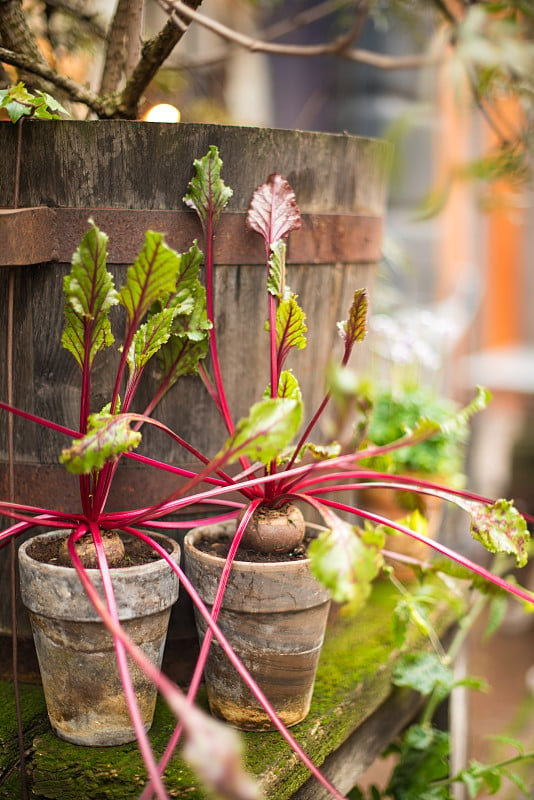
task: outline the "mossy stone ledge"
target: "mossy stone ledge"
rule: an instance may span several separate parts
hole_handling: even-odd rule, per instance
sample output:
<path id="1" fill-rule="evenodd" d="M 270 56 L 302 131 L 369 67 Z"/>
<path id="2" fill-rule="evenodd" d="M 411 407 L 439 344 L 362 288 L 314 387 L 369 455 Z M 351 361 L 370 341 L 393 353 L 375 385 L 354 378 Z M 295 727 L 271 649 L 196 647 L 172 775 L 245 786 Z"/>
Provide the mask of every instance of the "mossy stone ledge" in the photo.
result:
<path id="1" fill-rule="evenodd" d="M 414 693 L 392 688 L 391 674 L 402 652 L 393 645 L 392 616 L 398 594 L 388 582 L 378 582 L 366 607 L 354 617 L 340 615 L 328 630 L 319 666 L 311 711 L 306 719 L 292 729 L 292 733 L 316 764 L 324 765 L 339 789 L 345 793 L 356 781 L 358 777 L 414 714 L 419 700 Z M 39 686 L 21 684 L 25 748 L 29 751 L 28 776 L 31 800 L 133 800 L 138 797 L 147 778 L 136 744 L 113 747 L 79 747 L 60 740 L 49 731 L 42 692 Z M 265 796 L 272 800 L 315 800 L 326 796 L 278 733 L 243 733 L 245 764 L 259 779 Z M 0 756 L 3 776 L 0 780 L 0 800 L 11 800 L 19 796 L 15 784 L 18 756 L 12 684 L 3 681 L 0 685 L 1 716 L 0 723 Z M 170 796 L 198 800 L 208 800 L 209 795 L 200 786 L 196 778 L 177 754 L 167 769 L 165 782 Z M 156 755 L 162 754 L 175 722 L 166 705 L 159 699 L 150 736 Z M 443 589 L 444 602 L 435 608 L 436 630 L 441 635 L 455 622 Z M 403 650 L 415 651 L 428 648 L 428 642 L 413 628 Z M 205 705 L 205 698 L 201 692 L 199 702 Z"/>

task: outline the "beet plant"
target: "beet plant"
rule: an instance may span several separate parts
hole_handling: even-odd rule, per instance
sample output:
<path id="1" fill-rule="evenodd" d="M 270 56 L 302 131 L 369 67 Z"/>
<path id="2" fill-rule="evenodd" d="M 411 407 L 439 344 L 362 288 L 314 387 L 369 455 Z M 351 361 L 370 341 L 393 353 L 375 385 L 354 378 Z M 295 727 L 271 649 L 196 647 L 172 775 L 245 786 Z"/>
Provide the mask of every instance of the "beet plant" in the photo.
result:
<path id="1" fill-rule="evenodd" d="M 288 355 L 306 347 L 307 319 L 286 279 L 287 236 L 300 227 L 300 214 L 293 189 L 281 175 L 273 174 L 253 194 L 245 224 L 261 237 L 265 251 L 266 321 L 265 343 L 270 357 L 265 392 L 245 418 L 235 421 L 228 404 L 217 346 L 218 328 L 214 294 L 214 240 L 217 224 L 232 192 L 221 179 L 221 160 L 215 147 L 195 162 L 195 172 L 183 201 L 198 214 L 203 242 L 180 256 L 165 245 L 162 235 L 148 231 L 143 250 L 128 271 L 125 285 L 118 292 L 106 267 L 106 236 L 92 223 L 73 259 L 72 270 L 65 280 L 66 322 L 63 344 L 72 354 L 81 370 L 80 422 L 77 431 L 0 402 L 0 408 L 62 433 L 74 440 L 60 455 L 65 468 L 79 476 L 82 513 L 67 513 L 1 501 L 0 513 L 15 520 L 0 536 L 2 543 L 35 526 L 62 528 L 69 533 L 67 552 L 89 596 L 113 636 L 119 657 L 125 651 L 152 678 L 180 721 L 158 766 L 143 730 L 136 729 L 150 779 L 141 797 L 166 797 L 161 775 L 183 731 L 186 740 L 184 751 L 205 782 L 225 797 L 253 797 L 256 790 L 239 768 L 233 740 L 227 730 L 195 709 L 194 700 L 213 635 L 276 727 L 315 776 L 334 797 L 342 797 L 303 752 L 227 642 L 216 623 L 238 547 L 264 552 L 290 553 L 304 541 L 306 506 L 321 516 L 324 524 L 308 548 L 312 571 L 338 601 L 355 610 L 368 599 L 373 581 L 383 568 L 384 532 L 389 527 L 427 544 L 441 555 L 439 571 L 447 571 L 447 558 L 459 570 L 531 604 L 531 593 L 440 543 L 428 539 L 422 530 L 368 512 L 353 502 L 354 492 L 364 486 L 438 495 L 470 514 L 472 534 L 490 551 L 512 554 L 520 566 L 526 562 L 529 537 L 524 518 L 506 499 L 494 503 L 482 497 L 410 477 L 394 476 L 364 467 L 365 461 L 456 429 L 485 404 L 487 395 L 481 390 L 468 406 L 443 423 L 423 419 L 397 441 L 378 446 L 367 443 L 365 433 L 370 410 L 360 395 L 348 361 L 354 348 L 366 334 L 367 294 L 356 288 L 346 319 L 338 325 L 341 341 L 339 364 L 332 368 L 323 400 L 304 422 L 304 408 L 297 378 L 287 366 Z M 187 697 L 148 661 L 123 632 L 114 611 L 112 558 L 103 547 L 104 532 L 117 530 L 145 540 L 174 568 L 206 623 L 207 630 Z M 203 523 L 237 518 L 236 527 L 211 612 L 204 606 L 188 578 L 146 531 L 191 526 L 191 522 L 166 519 L 186 509 L 204 510 Z M 179 403 L 179 377 L 198 372 L 226 426 L 228 438 L 214 454 L 202 453 L 155 418 L 153 412 L 162 396 L 172 388 Z M 108 513 L 106 503 L 114 476 L 123 458 L 133 458 L 151 469 L 163 469 L 181 478 L 180 489 L 151 506 Z M 91 409 L 91 378 L 95 357 L 112 344 L 110 313 L 120 303 L 126 322 L 117 371 L 107 407 L 96 412 Z M 198 460 L 198 470 L 187 470 L 135 453 L 142 433 L 152 426 L 158 427 Z M 142 412 L 132 410 L 135 395 L 148 362 L 157 358 L 160 378 L 154 398 Z M 76 543 L 89 541 L 106 587 L 102 597 L 90 581 Z M 316 445 L 311 439 L 328 407 L 339 439 Z M 226 467 L 238 463 L 241 472 L 231 476 Z M 128 687 L 127 665 L 119 660 L 124 681 Z M 198 278 L 204 263 L 205 289 Z"/>

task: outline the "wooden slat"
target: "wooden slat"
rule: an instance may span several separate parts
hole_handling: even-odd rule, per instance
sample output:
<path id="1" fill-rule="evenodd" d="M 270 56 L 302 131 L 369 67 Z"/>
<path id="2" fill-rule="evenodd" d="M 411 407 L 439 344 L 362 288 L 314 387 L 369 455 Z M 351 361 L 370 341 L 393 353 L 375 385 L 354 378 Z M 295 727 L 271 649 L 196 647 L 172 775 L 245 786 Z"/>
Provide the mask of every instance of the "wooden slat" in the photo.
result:
<path id="1" fill-rule="evenodd" d="M 188 250 L 194 240 L 201 237 L 201 227 L 194 212 L 174 210 L 67 208 L 50 208 L 43 206 L 23 209 L 0 209 L 0 266 L 22 266 L 52 262 L 69 263 L 91 219 L 109 236 L 108 264 L 128 264 L 132 262 L 143 245 L 145 231 L 152 230 L 165 233 L 167 243 L 180 252 Z M 367 215 L 347 214 L 302 214 L 302 230 L 292 233 L 287 254 L 287 264 L 354 263 L 366 263 L 376 261 L 380 258 L 382 223 L 380 218 Z M 265 265 L 265 252 L 263 242 L 257 234 L 246 230 L 244 212 L 229 212 L 222 215 L 216 234 L 214 255 L 217 265 Z"/>

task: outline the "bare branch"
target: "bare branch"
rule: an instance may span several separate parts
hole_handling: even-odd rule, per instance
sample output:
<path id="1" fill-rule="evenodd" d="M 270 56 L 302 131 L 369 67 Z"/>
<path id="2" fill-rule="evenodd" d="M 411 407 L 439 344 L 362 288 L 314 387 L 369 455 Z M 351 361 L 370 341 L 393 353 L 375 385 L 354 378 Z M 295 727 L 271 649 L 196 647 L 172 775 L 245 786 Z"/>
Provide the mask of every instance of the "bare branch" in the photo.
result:
<path id="1" fill-rule="evenodd" d="M 120 82 L 123 76 L 126 57 L 128 18 L 130 10 L 130 0 L 119 0 L 108 32 L 105 58 L 100 89 L 101 94 L 111 93 L 118 90 Z"/>
<path id="2" fill-rule="evenodd" d="M 99 15 L 86 13 L 82 6 L 76 3 L 71 3 L 66 0 L 47 0 L 47 6 L 52 7 L 72 17 L 87 28 L 96 38 L 103 39 L 106 37 L 106 31 L 99 21 Z"/>
<path id="3" fill-rule="evenodd" d="M 99 96 L 69 78 L 60 75 L 50 68 L 37 63 L 29 56 L 14 52 L 0 46 L 0 61 L 16 67 L 38 76 L 63 90 L 73 101 L 82 103 L 99 115 L 105 116 L 109 115 L 109 100 Z"/>
<path id="4" fill-rule="evenodd" d="M 46 68 L 47 64 L 39 49 L 35 38 L 27 23 L 19 0 L 0 0 L 0 42 L 6 49 L 18 52 L 33 64 Z M 19 77 L 32 87 L 32 75 L 41 74 L 19 64 L 12 64 L 24 70 Z M 5 63 L 13 63 L 4 59 Z M 39 88 L 47 89 L 47 87 L 40 86 Z M 25 74 L 26 69 L 29 75 Z"/>
<path id="5" fill-rule="evenodd" d="M 304 57 L 334 55 L 381 69 L 387 70 L 400 69 L 413 69 L 438 63 L 437 57 L 424 54 L 418 54 L 403 56 L 389 56 L 362 49 L 349 48 L 359 27 L 359 23 L 347 34 L 325 43 L 310 45 L 300 45 L 280 44 L 249 37 L 195 11 L 180 0 L 158 0 L 159 4 L 164 8 L 177 27 L 183 25 L 183 17 L 196 22 L 226 40 L 254 52 L 260 52 L 287 56 Z"/>
<path id="6" fill-rule="evenodd" d="M 141 56 L 141 50 L 143 27 L 143 14 L 144 0 L 130 0 L 130 5 L 126 35 L 127 49 L 125 69 L 126 75 L 130 75 L 139 60 Z"/>
<path id="7" fill-rule="evenodd" d="M 189 27 L 190 22 L 188 18 L 182 19 L 178 16 L 173 21 L 169 20 L 161 31 L 143 46 L 140 59 L 128 80 L 126 85 L 121 95 L 118 111 L 121 117 L 134 118 L 137 113 L 137 108 L 142 94 L 160 68 Z M 190 5 L 180 4 L 189 11 L 193 11 L 201 5 L 202 0 L 189 0 Z"/>
<path id="8" fill-rule="evenodd" d="M 262 38 L 266 41 L 271 41 L 286 35 L 307 26 L 324 18 L 342 9 L 353 5 L 354 0 L 324 0 L 315 5 L 300 12 L 290 17 L 274 23 L 264 30 Z"/>

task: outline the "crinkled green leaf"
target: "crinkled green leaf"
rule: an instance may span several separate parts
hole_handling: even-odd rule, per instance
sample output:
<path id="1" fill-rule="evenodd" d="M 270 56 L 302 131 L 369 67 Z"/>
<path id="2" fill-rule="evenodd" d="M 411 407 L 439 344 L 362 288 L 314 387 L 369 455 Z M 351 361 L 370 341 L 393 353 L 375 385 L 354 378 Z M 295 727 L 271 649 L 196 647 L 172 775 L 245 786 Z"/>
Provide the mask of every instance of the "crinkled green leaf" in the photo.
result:
<path id="1" fill-rule="evenodd" d="M 295 400 L 301 403 L 302 399 L 302 393 L 296 376 L 289 370 L 284 370 L 280 376 L 278 387 L 278 392 L 277 396 Z"/>
<path id="2" fill-rule="evenodd" d="M 215 222 L 227 204 L 233 193 L 232 189 L 226 186 L 221 177 L 221 169 L 223 164 L 216 146 L 210 146 L 207 154 L 203 158 L 194 160 L 195 174 L 188 185 L 188 191 L 182 200 L 186 205 L 196 211 L 204 228 L 210 215 Z"/>
<path id="3" fill-rule="evenodd" d="M 77 474 L 87 474 L 95 470 L 100 470 L 108 460 L 116 460 L 121 454 L 136 448 L 141 440 L 141 434 L 130 429 L 131 419 L 129 415 L 100 413 L 88 416 L 88 433 L 83 437 L 73 441 L 71 446 L 63 450 L 60 457 L 60 462 L 64 464 L 68 471 Z"/>
<path id="4" fill-rule="evenodd" d="M 446 420 L 440 423 L 441 432 L 447 435 L 458 436 L 466 436 L 468 425 L 472 416 L 486 408 L 491 399 L 491 392 L 483 387 L 477 386 L 476 393 L 473 399 L 467 405 L 460 409 L 457 413 Z"/>
<path id="5" fill-rule="evenodd" d="M 516 562 L 519 567 L 524 566 L 528 560 L 528 544 L 530 540 L 530 535 L 525 521 L 512 502 L 505 499 L 501 499 L 490 506 L 474 501 L 462 501 L 461 506 L 471 514 L 471 532 L 474 538 L 483 544 L 486 549 L 493 553 L 507 553 L 515 556 Z"/>
<path id="6" fill-rule="evenodd" d="M 270 245 L 271 255 L 269 261 L 269 271 L 267 283 L 267 289 L 273 295 L 281 299 L 287 294 L 286 279 L 286 256 L 287 244 L 282 240 L 278 240 Z"/>
<path id="7" fill-rule="evenodd" d="M 129 324 L 139 324 L 155 302 L 174 293 L 181 262 L 181 256 L 165 244 L 163 234 L 147 230 L 143 247 L 133 264 L 128 268 L 125 285 L 121 289 L 119 295 L 120 302 L 126 308 Z"/>
<path id="8" fill-rule="evenodd" d="M 158 353 L 160 349 L 168 340 L 170 336 L 175 312 L 173 308 L 166 308 L 161 311 L 150 316 L 147 321 L 137 329 L 128 352 L 127 361 L 129 370 L 132 375 L 142 369 L 151 358 Z"/>
<path id="9" fill-rule="evenodd" d="M 311 454 L 314 459 L 319 460 L 325 460 L 335 458 L 341 454 L 341 445 L 337 442 L 332 442 L 328 444 L 318 444 L 310 442 L 306 442 L 303 447 L 302 450 Z"/>
<path id="10" fill-rule="evenodd" d="M 305 314 L 298 304 L 296 295 L 293 294 L 288 297 L 281 300 L 277 308 L 276 315 L 276 340 L 279 357 L 279 362 L 283 363 L 290 349 L 293 348 L 302 349 L 306 347 L 306 336 L 307 330 Z"/>
<path id="11" fill-rule="evenodd" d="M 310 568 L 315 577 L 330 591 L 335 601 L 348 604 L 353 613 L 364 605 L 371 591 L 372 582 L 380 570 L 383 561 L 380 549 L 380 543 L 366 541 L 362 531 L 332 513 L 328 518 L 329 530 L 321 532 L 318 537 L 311 542 L 307 552 L 310 558 Z"/>
<path id="12" fill-rule="evenodd" d="M 421 653 L 407 653 L 396 664 L 393 672 L 392 681 L 395 685 L 412 688 L 424 695 L 428 695 L 437 687 L 449 693 L 454 683 L 454 675 L 451 669 L 445 665 L 436 653 L 425 652 Z"/>
<path id="13" fill-rule="evenodd" d="M 118 295 L 114 286 L 113 277 L 106 268 L 108 236 L 91 223 L 91 228 L 83 237 L 79 246 L 73 256 L 70 273 L 64 277 L 65 313 L 66 324 L 62 337 L 62 344 L 75 358 L 79 366 L 83 369 L 86 353 L 88 357 L 88 367 L 92 365 L 94 358 L 103 348 L 111 345 L 114 341 L 108 317 L 111 307 L 118 302 Z"/>
<path id="14" fill-rule="evenodd" d="M 254 192 L 247 212 L 246 221 L 247 228 L 260 234 L 264 240 L 267 252 L 270 252 L 271 246 L 283 238 L 292 231 L 301 228 L 301 218 L 294 191 L 285 178 L 275 173 L 270 175 L 265 183 L 259 186 Z"/>
<path id="15" fill-rule="evenodd" d="M 348 319 L 342 322 L 338 323 L 339 332 L 345 344 L 345 354 L 348 355 L 356 342 L 360 342 L 364 340 L 367 332 L 367 323 L 368 301 L 367 293 L 365 289 L 360 289 L 355 291 L 351 307 L 349 313 Z"/>
<path id="16" fill-rule="evenodd" d="M 160 303 L 161 307 L 169 305 L 175 309 L 176 315 L 189 315 L 193 313 L 198 305 L 201 298 L 203 298 L 205 307 L 205 291 L 199 280 L 200 270 L 205 257 L 196 240 L 190 249 L 180 255 L 180 263 L 176 281 L 176 289 L 172 297 L 164 298 Z"/>
<path id="17" fill-rule="evenodd" d="M 247 417 L 239 421 L 232 436 L 228 440 L 216 458 L 225 456 L 230 463 L 244 456 L 261 462 L 266 465 L 276 460 L 278 455 L 291 441 L 299 429 L 302 419 L 302 403 L 294 399 L 280 398 L 267 398 L 253 405 Z"/>
<path id="18" fill-rule="evenodd" d="M 436 787 L 430 787 L 431 782 L 447 779 L 449 772 L 448 758 L 450 750 L 449 734 L 430 726 L 417 724 L 410 726 L 405 735 L 400 750 L 399 760 L 392 774 L 386 791 L 393 797 L 405 800 L 420 800 L 424 797 L 448 800 L 449 796 L 448 786 Z"/>
<path id="19" fill-rule="evenodd" d="M 212 326 L 207 314 L 206 299 L 206 291 L 199 281 L 194 280 L 188 290 L 186 303 L 185 297 L 178 301 L 177 308 L 181 309 L 184 313 L 176 313 L 173 322 L 171 336 L 158 353 L 158 363 L 160 368 L 162 381 L 167 381 L 169 389 L 180 376 L 197 374 L 200 361 L 206 357 L 209 347 L 209 332 Z M 174 301 L 170 300 L 170 305 L 174 308 Z"/>
<path id="20" fill-rule="evenodd" d="M 182 376 L 197 374 L 200 362 L 206 357 L 209 346 L 208 334 L 206 332 L 203 339 L 186 336 L 173 335 L 158 353 L 158 362 L 160 366 L 162 380 L 167 380 L 169 388 Z"/>

